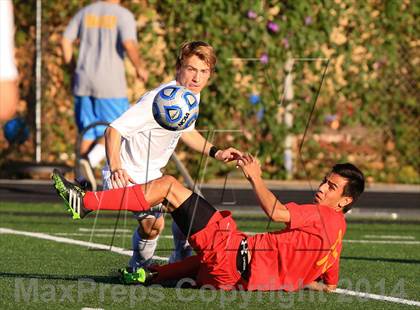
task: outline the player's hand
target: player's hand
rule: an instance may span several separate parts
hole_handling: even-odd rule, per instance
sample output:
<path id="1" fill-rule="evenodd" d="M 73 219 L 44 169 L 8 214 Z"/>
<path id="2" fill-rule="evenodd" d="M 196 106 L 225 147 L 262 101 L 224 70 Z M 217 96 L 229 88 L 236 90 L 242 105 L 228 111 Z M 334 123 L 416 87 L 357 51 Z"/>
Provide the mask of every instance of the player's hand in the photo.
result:
<path id="1" fill-rule="evenodd" d="M 242 157 L 237 160 L 237 165 L 241 168 L 244 175 L 248 180 L 254 180 L 258 178 L 261 178 L 262 171 L 261 170 L 261 166 L 259 160 L 250 154 L 244 154 Z"/>
<path id="2" fill-rule="evenodd" d="M 148 71 L 143 68 L 137 68 L 136 71 L 136 75 L 138 79 L 144 83 L 146 83 L 148 79 L 148 75 L 149 75 Z"/>
<path id="3" fill-rule="evenodd" d="M 127 187 L 130 183 L 135 184 L 134 180 L 130 177 L 125 169 L 119 168 L 121 169 L 116 169 L 111 172 L 111 184 L 113 189 L 120 188 Z"/>
<path id="4" fill-rule="evenodd" d="M 229 147 L 229 148 L 222 150 L 217 151 L 215 155 L 215 159 L 220 160 L 218 161 L 229 162 L 235 160 L 237 160 L 243 156 L 242 152 L 232 147 Z"/>

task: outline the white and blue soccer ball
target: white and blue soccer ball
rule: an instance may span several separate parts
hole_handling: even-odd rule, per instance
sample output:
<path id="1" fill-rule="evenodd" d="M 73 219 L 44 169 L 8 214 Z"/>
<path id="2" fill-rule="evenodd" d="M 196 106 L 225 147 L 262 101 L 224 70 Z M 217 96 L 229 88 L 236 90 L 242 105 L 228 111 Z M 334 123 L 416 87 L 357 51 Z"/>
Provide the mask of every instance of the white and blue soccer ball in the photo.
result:
<path id="1" fill-rule="evenodd" d="M 175 131 L 184 130 L 193 124 L 198 117 L 199 109 L 199 102 L 193 93 L 184 86 L 173 85 L 175 86 L 169 86 L 162 89 L 158 92 L 153 101 L 153 117 L 160 126 L 168 130 Z"/>

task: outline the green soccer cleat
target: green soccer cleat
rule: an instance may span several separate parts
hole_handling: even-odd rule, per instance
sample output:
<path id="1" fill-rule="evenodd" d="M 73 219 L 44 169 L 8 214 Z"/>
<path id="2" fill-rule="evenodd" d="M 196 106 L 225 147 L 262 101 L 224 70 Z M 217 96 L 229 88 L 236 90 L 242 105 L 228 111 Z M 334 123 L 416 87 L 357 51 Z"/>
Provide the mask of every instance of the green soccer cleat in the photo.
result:
<path id="1" fill-rule="evenodd" d="M 55 168 L 52 175 L 52 179 L 54 183 L 54 186 L 59 196 L 63 199 L 65 204 L 67 207 L 67 211 L 72 214 L 72 219 L 81 219 L 85 217 L 91 210 L 86 209 L 83 205 L 83 198 L 85 194 L 84 190 L 78 186 L 66 180 L 60 171 Z"/>
<path id="2" fill-rule="evenodd" d="M 138 284 L 147 285 L 151 284 L 151 282 L 153 278 L 154 273 L 153 273 L 146 269 L 142 267 L 139 268 L 135 271 L 131 270 L 133 269 L 129 267 L 125 268 L 123 268 L 119 270 L 120 275 L 120 279 L 123 284 Z"/>

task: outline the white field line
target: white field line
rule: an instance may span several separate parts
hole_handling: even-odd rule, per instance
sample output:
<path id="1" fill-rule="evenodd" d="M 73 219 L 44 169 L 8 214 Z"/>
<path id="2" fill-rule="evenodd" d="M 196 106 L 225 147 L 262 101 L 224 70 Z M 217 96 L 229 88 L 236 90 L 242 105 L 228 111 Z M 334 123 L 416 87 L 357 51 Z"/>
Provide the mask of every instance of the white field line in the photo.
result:
<path id="1" fill-rule="evenodd" d="M 63 243 L 83 246 L 93 248 L 109 250 L 109 245 L 107 245 L 89 242 L 54 236 L 43 233 L 38 233 L 32 232 L 22 231 L 6 228 L 0 228 L 0 234 L 8 234 L 21 235 L 31 237 Z M 334 292 L 339 294 L 343 294 L 353 296 L 369 299 L 371 299 L 409 305 L 420 306 L 420 301 L 411 300 L 382 295 L 360 292 L 337 288 Z M 110 250 L 111 251 L 119 254 L 131 256 L 132 251 L 128 251 L 118 247 L 112 247 Z M 154 256 L 155 259 L 159 259 L 167 261 L 169 259 L 162 257 Z"/>
<path id="2" fill-rule="evenodd" d="M 337 288 L 334 292 L 335 293 L 353 296 L 370 299 L 376 300 L 385 301 L 402 304 L 417 306 L 420 306 L 420 302 L 418 301 L 405 299 L 394 297 L 375 294 L 360 292 Z"/>
<path id="3" fill-rule="evenodd" d="M 53 233 L 53 235 L 58 236 L 84 236 L 89 237 L 90 235 L 91 234 L 83 233 Z M 118 233 L 114 235 L 115 234 L 105 234 L 97 233 L 99 234 L 94 234 L 94 237 L 115 237 L 130 236 L 131 238 L 131 233 L 130 235 L 126 234 L 118 234 Z"/>
<path id="4" fill-rule="evenodd" d="M 365 235 L 362 237 L 370 239 L 402 239 L 411 240 L 415 240 L 415 238 L 414 236 L 410 236 L 392 235 Z"/>
<path id="5" fill-rule="evenodd" d="M 8 234 L 21 235 L 41 239 L 53 241 L 60 243 L 70 244 L 82 246 L 86 247 L 91 248 L 106 250 L 123 255 L 130 256 L 132 255 L 132 250 L 128 250 L 118 247 L 112 246 L 111 248 L 109 245 L 78 240 L 61 237 L 51 235 L 43 233 L 32 232 L 22 231 L 6 228 L 0 228 L 0 234 Z M 152 257 L 159 260 L 168 261 L 168 258 L 157 256 Z"/>
<path id="6" fill-rule="evenodd" d="M 343 240 L 343 243 L 353 243 L 372 244 L 392 244 L 411 245 L 420 245 L 420 241 L 406 241 L 386 240 L 358 240 L 347 239 Z"/>
<path id="7" fill-rule="evenodd" d="M 53 233 L 53 235 L 58 236 L 90 236 L 90 233 Z M 113 234 L 96 234 L 96 233 L 92 235 L 95 237 L 110 237 L 114 236 L 115 237 L 130 236 L 131 239 L 131 234 L 127 235 L 128 234 L 120 234 L 116 233 L 115 235 Z M 159 238 L 168 239 L 173 239 L 173 236 L 171 235 L 160 235 Z"/>
<path id="8" fill-rule="evenodd" d="M 134 228 L 133 230 L 125 229 L 98 229 L 100 228 L 95 229 L 83 228 L 79 228 L 78 231 L 85 232 L 93 232 L 91 231 L 102 232 L 133 232 Z"/>
<path id="9" fill-rule="evenodd" d="M 95 308 L 85 307 L 80 310 L 105 310 L 102 308 Z"/>

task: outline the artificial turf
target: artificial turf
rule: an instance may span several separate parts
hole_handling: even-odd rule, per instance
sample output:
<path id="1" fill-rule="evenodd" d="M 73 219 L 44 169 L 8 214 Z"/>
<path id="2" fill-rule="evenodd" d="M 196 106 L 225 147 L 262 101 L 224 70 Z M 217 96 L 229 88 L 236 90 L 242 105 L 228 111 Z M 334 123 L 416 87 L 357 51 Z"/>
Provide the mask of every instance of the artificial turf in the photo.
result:
<path id="1" fill-rule="evenodd" d="M 237 291 L 229 292 L 209 290 L 157 286 L 149 287 L 120 285 L 117 278 L 110 273 L 127 264 L 129 256 L 107 251 L 92 250 L 82 246 L 67 244 L 25 236 L 2 233 L 0 237 L 0 309 L 80 309 L 84 307 L 110 309 L 140 308 L 145 309 L 192 309 L 201 308 L 212 309 L 229 308 L 252 309 L 274 308 L 295 309 L 359 309 L 363 308 L 378 309 L 412 308 L 412 306 L 343 295 L 303 291 L 291 293 L 281 292 L 251 292 Z M 352 290 L 420 301 L 420 243 L 407 244 L 403 242 L 420 240 L 420 228 L 418 224 L 376 222 L 354 223 L 349 221 L 345 240 L 398 241 L 394 243 L 345 243 L 341 258 L 340 287 Z M 40 232 L 55 236 L 115 246 L 130 249 L 131 243 L 131 231 L 136 225 L 136 221 L 128 214 L 121 214 L 118 220 L 115 213 L 101 213 L 97 219 L 92 217 L 79 221 L 72 221 L 59 204 L 29 204 L 0 202 L 0 227 L 29 232 Z M 248 232 L 260 232 L 267 230 L 267 220 L 263 217 L 249 217 L 239 214 L 235 216 L 240 229 Z M 157 256 L 168 257 L 172 248 L 170 236 L 170 216 L 159 242 Z M 269 229 L 274 230 L 282 227 L 270 224 Z"/>

